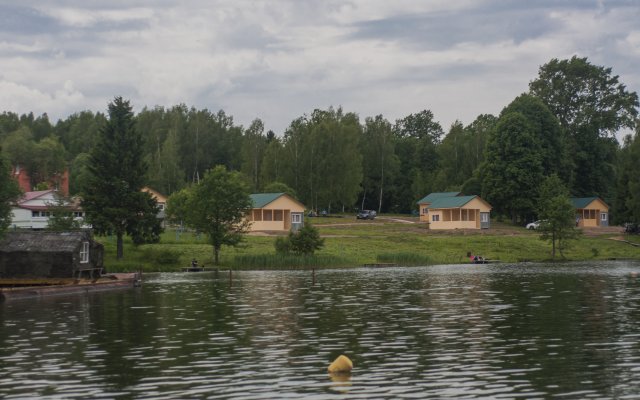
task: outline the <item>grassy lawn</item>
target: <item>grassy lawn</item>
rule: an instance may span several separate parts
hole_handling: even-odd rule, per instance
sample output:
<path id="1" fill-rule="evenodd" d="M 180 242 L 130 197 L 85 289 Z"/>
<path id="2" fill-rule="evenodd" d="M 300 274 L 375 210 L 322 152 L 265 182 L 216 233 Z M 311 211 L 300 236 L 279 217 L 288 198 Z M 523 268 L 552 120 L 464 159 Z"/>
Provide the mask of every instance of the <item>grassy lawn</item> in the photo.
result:
<path id="1" fill-rule="evenodd" d="M 373 221 L 356 220 L 352 215 L 344 217 L 309 218 L 305 221 L 316 226 L 325 240 L 325 247 L 312 258 L 283 258 L 275 255 L 274 244 L 276 235 L 247 235 L 243 244 L 239 248 L 222 247 L 220 268 L 251 269 L 307 267 L 354 267 L 377 262 L 394 262 L 403 265 L 446 264 L 467 262 L 467 253 L 477 254 L 489 259 L 507 262 L 530 261 L 545 261 L 551 258 L 551 244 L 540 240 L 538 233 L 509 225 L 493 222 L 490 230 L 429 231 L 424 224 L 417 223 L 417 218 L 388 216 L 382 216 Z M 105 246 L 105 264 L 108 271 L 178 271 L 189 265 L 191 259 L 196 258 L 201 265 L 212 266 L 213 252 L 205 237 L 189 232 L 179 233 L 169 228 L 162 236 L 160 243 L 135 247 L 129 240 L 125 240 L 124 259 L 120 261 L 115 260 L 115 238 L 98 238 Z M 622 230 L 608 229 L 603 231 L 591 230 L 586 232 L 565 251 L 566 260 L 640 259 L 640 248 L 613 239 L 617 238 L 640 243 L 640 238 L 624 236 Z"/>

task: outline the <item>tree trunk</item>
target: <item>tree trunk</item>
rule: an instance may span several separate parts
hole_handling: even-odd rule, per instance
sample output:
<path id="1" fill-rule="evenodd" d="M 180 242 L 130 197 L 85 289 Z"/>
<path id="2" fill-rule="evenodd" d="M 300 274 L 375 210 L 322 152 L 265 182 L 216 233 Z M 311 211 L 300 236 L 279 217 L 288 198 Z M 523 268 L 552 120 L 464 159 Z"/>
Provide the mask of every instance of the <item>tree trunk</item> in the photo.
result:
<path id="1" fill-rule="evenodd" d="M 219 265 L 219 257 L 220 247 L 216 246 L 214 246 L 214 265 Z"/>
<path id="2" fill-rule="evenodd" d="M 119 260 L 123 258 L 123 233 L 121 232 L 117 232 L 117 260 Z"/>

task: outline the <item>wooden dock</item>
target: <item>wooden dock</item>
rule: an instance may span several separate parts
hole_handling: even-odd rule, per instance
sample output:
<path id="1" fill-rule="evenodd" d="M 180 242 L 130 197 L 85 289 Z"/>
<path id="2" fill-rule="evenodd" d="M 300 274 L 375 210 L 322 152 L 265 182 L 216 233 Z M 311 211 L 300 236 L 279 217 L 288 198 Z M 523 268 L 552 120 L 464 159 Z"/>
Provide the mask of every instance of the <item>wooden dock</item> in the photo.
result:
<path id="1" fill-rule="evenodd" d="M 133 288 L 141 285 L 141 277 L 140 273 L 116 273 L 112 274 L 107 274 L 94 279 L 52 278 L 22 278 L 0 279 L 0 301 L 4 301 L 14 299 L 24 299 L 58 295 L 84 293 L 95 292 L 120 288 Z"/>
<path id="2" fill-rule="evenodd" d="M 370 264 L 363 264 L 363 267 L 368 268 L 380 268 L 393 267 L 397 267 L 397 264 L 395 263 L 372 263 Z"/>

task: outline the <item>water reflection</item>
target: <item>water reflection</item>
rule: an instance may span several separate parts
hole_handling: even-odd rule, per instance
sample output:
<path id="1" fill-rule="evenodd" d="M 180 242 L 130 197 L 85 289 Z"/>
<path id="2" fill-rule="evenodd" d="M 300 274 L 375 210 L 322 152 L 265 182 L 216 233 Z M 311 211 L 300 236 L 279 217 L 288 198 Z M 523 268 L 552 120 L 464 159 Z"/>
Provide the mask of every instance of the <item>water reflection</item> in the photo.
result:
<path id="1" fill-rule="evenodd" d="M 616 398 L 640 394 L 639 373 L 640 292 L 639 263 L 621 262 L 595 265 L 575 264 L 560 266 L 526 265 L 492 265 L 315 271 L 277 272 L 237 272 L 231 280 L 227 274 L 161 274 L 148 276 L 142 289 L 80 296 L 9 302 L 0 305 L 0 397 L 103 398 L 341 398 L 345 396 L 367 398 L 466 398 L 523 397 Z M 327 363 L 344 353 L 354 361 L 353 375 L 336 377 L 326 373 Z"/>

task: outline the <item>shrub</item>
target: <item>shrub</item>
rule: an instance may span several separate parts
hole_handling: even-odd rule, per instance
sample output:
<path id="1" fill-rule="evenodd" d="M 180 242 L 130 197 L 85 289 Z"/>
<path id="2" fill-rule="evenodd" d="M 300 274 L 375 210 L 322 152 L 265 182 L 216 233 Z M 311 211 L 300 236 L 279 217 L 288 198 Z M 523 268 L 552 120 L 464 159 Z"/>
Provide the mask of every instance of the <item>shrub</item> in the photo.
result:
<path id="1" fill-rule="evenodd" d="M 324 239 L 320 238 L 318 230 L 314 227 L 310 225 L 306 225 L 296 232 L 290 232 L 287 237 L 278 237 L 274 243 L 275 249 L 278 254 L 286 254 L 293 253 L 299 255 L 313 255 L 315 251 L 321 249 L 324 245 Z"/>

